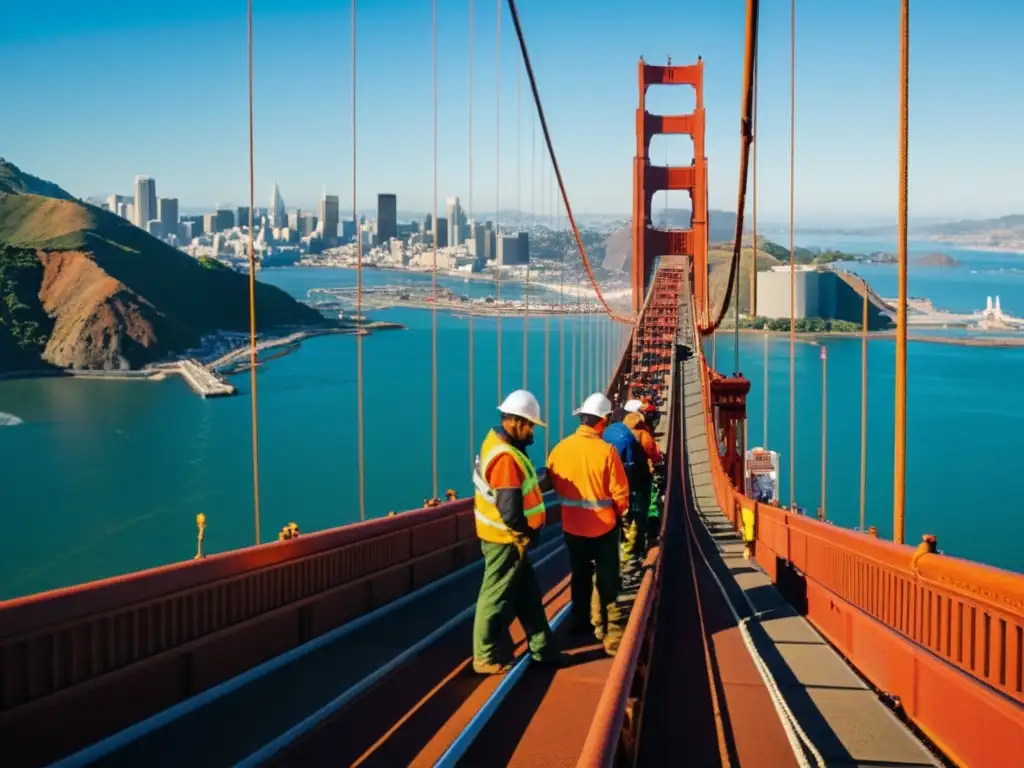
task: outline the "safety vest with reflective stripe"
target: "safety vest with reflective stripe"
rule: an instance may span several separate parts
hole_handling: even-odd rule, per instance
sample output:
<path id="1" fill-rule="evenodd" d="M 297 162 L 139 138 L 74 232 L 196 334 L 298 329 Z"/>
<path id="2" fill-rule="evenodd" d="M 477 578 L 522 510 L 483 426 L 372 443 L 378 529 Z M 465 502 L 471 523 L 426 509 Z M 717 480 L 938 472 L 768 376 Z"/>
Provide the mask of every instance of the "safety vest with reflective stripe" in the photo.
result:
<path id="1" fill-rule="evenodd" d="M 523 511 L 530 528 L 539 529 L 545 524 L 546 512 L 537 474 L 529 458 L 522 452 L 500 438 L 492 429 L 486 437 L 481 448 L 478 466 L 474 472 L 473 480 L 475 488 L 474 509 L 477 535 L 481 540 L 497 543 L 513 543 L 519 535 L 506 525 L 497 507 L 495 493 L 486 480 L 490 467 L 501 454 L 509 454 L 517 463 L 523 475 L 522 487 Z"/>

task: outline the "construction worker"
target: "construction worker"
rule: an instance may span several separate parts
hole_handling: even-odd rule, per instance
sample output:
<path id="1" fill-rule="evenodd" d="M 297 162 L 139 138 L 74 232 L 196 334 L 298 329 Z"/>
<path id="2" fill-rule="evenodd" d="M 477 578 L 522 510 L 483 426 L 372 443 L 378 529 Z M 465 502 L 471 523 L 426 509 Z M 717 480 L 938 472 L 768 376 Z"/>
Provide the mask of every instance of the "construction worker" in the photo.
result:
<path id="1" fill-rule="evenodd" d="M 579 416 L 580 424 L 575 433 L 562 440 L 552 451 L 548 460 L 548 471 L 555 489 L 561 498 L 563 534 L 570 557 L 572 610 L 570 627 L 575 632 L 591 632 L 602 642 L 607 655 L 615 655 L 624 629 L 624 615 L 617 603 L 620 586 L 619 561 L 619 525 L 629 506 L 629 491 L 625 469 L 615 448 L 600 438 L 613 405 L 604 394 L 594 392 L 573 414 Z"/>
<path id="2" fill-rule="evenodd" d="M 545 505 L 537 474 L 525 451 L 533 441 L 534 426 L 547 427 L 541 419 L 539 403 L 529 391 L 518 390 L 511 393 L 499 407 L 501 424 L 489 431 L 483 442 L 473 478 L 475 488 L 474 509 L 476 528 L 484 559 L 484 572 L 476 608 L 473 637 L 473 669 L 480 674 L 503 674 L 511 668 L 514 651 L 509 628 L 514 618 L 518 618 L 525 632 L 532 657 L 536 662 L 565 664 L 567 656 L 552 649 L 552 632 L 547 619 L 537 579 L 526 550 L 536 545 L 545 520 Z"/>
<path id="3" fill-rule="evenodd" d="M 647 545 L 654 465 L 661 461 L 661 454 L 656 442 L 648 430 L 641 412 L 642 403 L 636 399 L 628 401 L 623 408 L 624 414 L 620 422 L 605 430 L 604 439 L 615 446 L 626 470 L 630 491 L 630 504 L 627 528 L 624 535 L 623 574 L 628 583 L 633 583 L 640 574 L 647 549 Z"/>

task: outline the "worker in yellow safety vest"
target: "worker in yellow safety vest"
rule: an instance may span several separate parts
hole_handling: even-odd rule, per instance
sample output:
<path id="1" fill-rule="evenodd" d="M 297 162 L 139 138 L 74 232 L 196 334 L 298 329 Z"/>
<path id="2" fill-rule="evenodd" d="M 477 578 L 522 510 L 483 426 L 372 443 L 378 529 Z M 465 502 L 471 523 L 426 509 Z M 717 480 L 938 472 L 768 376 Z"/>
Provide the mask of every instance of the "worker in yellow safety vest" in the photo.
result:
<path id="1" fill-rule="evenodd" d="M 619 524 L 629 508 L 629 488 L 625 469 L 616 448 L 601 438 L 613 405 L 604 394 L 594 392 L 573 414 L 579 416 L 580 424 L 575 433 L 562 440 L 552 451 L 548 460 L 548 469 L 553 484 L 561 500 L 563 533 L 569 554 L 571 570 L 571 629 L 575 632 L 593 632 L 609 655 L 615 656 L 624 628 L 624 614 L 616 602 L 620 589 L 619 556 Z"/>
<path id="2" fill-rule="evenodd" d="M 514 649 L 509 629 L 513 619 L 518 618 L 525 632 L 533 661 L 544 663 L 565 664 L 568 657 L 552 648 L 552 632 L 544 609 L 541 590 L 526 551 L 536 545 L 545 520 L 545 504 L 537 473 L 526 452 L 532 441 L 535 426 L 547 427 L 541 419 L 539 403 L 529 391 L 518 390 L 511 393 L 499 407 L 501 423 L 486 434 L 473 476 L 475 524 L 484 559 L 484 572 L 476 608 L 473 636 L 473 669 L 480 674 L 502 674 L 510 670 Z"/>

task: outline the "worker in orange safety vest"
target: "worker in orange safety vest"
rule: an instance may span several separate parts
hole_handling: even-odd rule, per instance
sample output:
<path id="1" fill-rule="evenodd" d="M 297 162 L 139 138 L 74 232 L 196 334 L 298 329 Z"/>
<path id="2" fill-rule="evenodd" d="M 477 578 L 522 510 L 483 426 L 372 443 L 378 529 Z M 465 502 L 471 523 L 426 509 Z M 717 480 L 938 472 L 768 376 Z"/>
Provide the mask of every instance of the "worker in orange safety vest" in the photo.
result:
<path id="1" fill-rule="evenodd" d="M 562 440 L 552 451 L 548 460 L 549 475 L 561 501 L 563 534 L 570 558 L 572 611 L 570 628 L 575 632 L 593 632 L 609 655 L 615 655 L 624 630 L 624 614 L 617 602 L 620 589 L 619 556 L 619 524 L 628 510 L 629 492 L 625 469 L 615 448 L 600 437 L 613 406 L 602 393 L 593 393 L 573 414 L 579 416 L 580 424 L 575 433 Z"/>

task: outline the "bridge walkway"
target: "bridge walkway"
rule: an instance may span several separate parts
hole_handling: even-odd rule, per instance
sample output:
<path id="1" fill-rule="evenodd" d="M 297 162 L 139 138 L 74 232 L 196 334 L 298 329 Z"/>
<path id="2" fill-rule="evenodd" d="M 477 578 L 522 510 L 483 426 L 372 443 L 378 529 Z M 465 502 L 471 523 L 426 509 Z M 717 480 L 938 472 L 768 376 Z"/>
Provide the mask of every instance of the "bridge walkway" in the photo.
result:
<path id="1" fill-rule="evenodd" d="M 696 555 L 702 583 L 701 596 L 725 604 L 719 582 L 728 596 L 727 621 L 734 639 L 745 647 L 748 638 L 777 685 L 782 698 L 814 749 L 802 748 L 813 766 L 816 762 L 815 749 L 828 766 L 936 766 L 942 764 L 863 680 L 784 598 L 755 561 L 742 559 L 743 544 L 719 506 L 713 491 L 698 357 L 688 356 L 682 361 L 680 375 L 686 465 L 683 477 L 690 491 L 694 538 L 701 551 Z M 767 718 L 774 705 L 749 707 L 742 689 L 746 683 L 726 677 L 723 671 L 726 704 L 736 733 L 741 738 L 745 729 Z M 739 637 L 737 619 L 748 629 L 747 639 Z"/>
<path id="2" fill-rule="evenodd" d="M 317 714 L 325 706 L 371 679 L 379 669 L 446 625 L 437 642 L 405 661 L 390 676 L 410 691 L 429 680 L 442 661 L 461 654 L 461 644 L 454 640 L 471 637 L 472 611 L 479 588 L 480 560 L 453 575 L 446 584 L 400 605 L 385 609 L 369 621 L 356 620 L 313 643 L 309 643 L 185 702 L 173 717 L 155 717 L 114 736 L 117 748 L 103 750 L 98 759 L 87 763 L 102 766 L 178 766 L 185 762 L 194 768 L 234 765 L 285 732 Z M 551 592 L 568 571 L 568 559 L 561 541 L 560 526 L 546 532 L 538 549 L 531 554 L 542 589 Z M 352 698 L 352 708 L 362 712 L 374 688 Z M 373 728 L 360 719 L 357 733 L 368 734 Z M 349 736 L 345 741 L 355 744 L 358 740 Z"/>
<path id="3" fill-rule="evenodd" d="M 443 652 L 438 648 L 416 660 L 419 667 L 432 667 L 429 678 L 435 685 L 411 686 L 406 676 L 392 677 L 280 755 L 280 764 L 339 764 L 374 766 L 433 766 L 464 731 L 502 682 L 502 677 L 481 678 L 472 672 L 469 626 L 448 642 Z M 573 657 L 573 664 L 559 670 L 532 665 L 506 695 L 458 762 L 459 766 L 521 766 L 574 765 L 586 739 L 613 662 L 593 637 L 572 636 L 565 621 L 555 627 L 555 645 Z M 545 596 L 549 621 L 569 605 L 568 575 Z M 637 595 L 635 586 L 620 593 L 619 602 L 627 613 Z M 663 453 L 667 448 L 667 429 L 654 435 Z M 526 651 L 518 625 L 513 636 L 520 645 L 516 654 Z"/>
<path id="4" fill-rule="evenodd" d="M 559 645 L 574 657 L 575 663 L 563 669 L 533 669 L 508 695 L 460 762 L 459 766 L 479 766 L 483 768 L 496 765 L 520 766 L 526 768 L 575 765 L 595 717 L 597 706 L 610 673 L 613 661 L 593 637 L 572 636 L 564 623 L 557 632 Z M 618 601 L 627 617 L 637 595 L 638 582 L 635 587 L 623 588 Z M 662 454 L 668 454 L 669 429 L 654 434 Z M 669 423 L 669 413 L 663 423 Z M 667 389 L 672 387 L 670 376 Z"/>
<path id="5" fill-rule="evenodd" d="M 678 388 L 691 372 L 693 336 L 689 308 L 689 289 L 685 285 L 681 293 L 676 342 L 676 412 L 680 418 L 676 437 L 679 441 L 674 454 L 679 459 L 669 476 L 667 522 L 663 535 L 663 567 L 658 604 L 653 623 L 653 647 L 650 658 L 637 747 L 638 765 L 763 766 L 767 768 L 781 768 L 798 764 L 780 721 L 773 715 L 771 698 L 738 634 L 729 606 L 705 574 L 691 543 L 687 519 L 693 504 L 686 475 L 685 436 L 682 421 L 687 404 Z"/>

